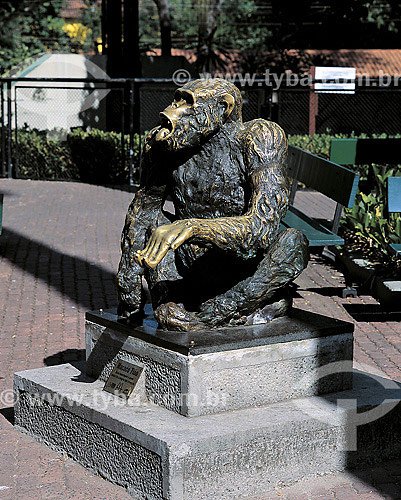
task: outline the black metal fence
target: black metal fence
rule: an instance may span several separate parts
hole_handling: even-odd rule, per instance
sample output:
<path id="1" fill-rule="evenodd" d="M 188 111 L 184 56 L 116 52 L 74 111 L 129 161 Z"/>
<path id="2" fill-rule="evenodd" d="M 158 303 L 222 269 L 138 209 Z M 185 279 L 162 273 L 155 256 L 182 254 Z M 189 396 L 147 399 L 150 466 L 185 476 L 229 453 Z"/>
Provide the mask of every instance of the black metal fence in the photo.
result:
<path id="1" fill-rule="evenodd" d="M 79 170 L 69 156 L 70 136 L 78 129 L 85 131 L 104 131 L 107 135 L 108 147 L 115 149 L 110 154 L 119 165 L 113 165 L 127 172 L 126 181 L 132 183 L 136 181 L 139 160 L 140 136 L 159 122 L 159 112 L 170 103 L 177 85 L 170 79 L 73 79 L 43 78 L 1 78 L 0 83 L 0 101 L 1 126 L 0 130 L 1 164 L 0 173 L 3 177 L 69 179 L 82 179 Z M 374 80 L 356 85 L 355 91 L 338 93 L 328 92 L 315 93 L 312 87 L 286 86 L 275 89 L 274 82 L 255 80 L 249 83 L 235 82 L 242 92 L 244 101 L 243 114 L 245 122 L 260 117 L 277 121 L 288 134 L 329 133 L 381 134 L 396 135 L 401 132 L 401 90 L 395 81 L 386 82 L 385 86 Z M 94 161 L 105 152 L 95 148 L 90 153 Z M 31 141 L 28 145 L 27 136 Z"/>
<path id="2" fill-rule="evenodd" d="M 315 133 L 348 134 L 379 134 L 396 135 L 401 133 L 401 88 L 393 86 L 387 87 L 376 87 L 358 86 L 353 93 L 349 91 L 342 93 L 320 92 L 316 94 L 309 89 L 297 89 L 282 88 L 277 93 L 277 103 L 273 104 L 274 109 L 273 116 L 288 134 L 306 134 L 311 132 L 311 120 L 315 120 Z"/>
<path id="3" fill-rule="evenodd" d="M 41 78 L 6 78 L 0 79 L 1 101 L 0 105 L 1 121 L 1 175 L 11 177 L 22 178 L 26 177 L 33 178 L 74 179 L 78 177 L 77 169 L 65 167 L 66 160 L 62 151 L 68 151 L 68 137 L 75 129 L 109 131 L 118 134 L 119 161 L 124 165 L 127 160 L 132 162 L 129 152 L 133 148 L 126 147 L 125 141 L 129 141 L 133 102 L 131 97 L 132 83 L 126 80 L 104 80 Z M 44 150 L 42 156 L 37 150 L 39 145 L 49 144 L 49 151 Z M 125 157 L 128 149 L 128 158 Z"/>

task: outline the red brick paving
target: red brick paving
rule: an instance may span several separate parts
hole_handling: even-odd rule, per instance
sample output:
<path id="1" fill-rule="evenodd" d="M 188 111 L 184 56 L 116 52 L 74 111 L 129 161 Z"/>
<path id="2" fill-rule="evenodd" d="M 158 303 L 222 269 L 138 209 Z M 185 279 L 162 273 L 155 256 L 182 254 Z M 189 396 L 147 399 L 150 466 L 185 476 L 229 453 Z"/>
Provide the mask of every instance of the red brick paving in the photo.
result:
<path id="1" fill-rule="evenodd" d="M 133 195 L 128 192 L 79 183 L 14 180 L 0 180 L 0 192 L 5 193 L 4 232 L 0 239 L 0 392 L 3 398 L 0 408 L 8 408 L 12 403 L 6 399 L 11 395 L 13 372 L 74 360 L 83 357 L 84 339 L 84 313 L 90 309 L 115 306 L 116 300 L 113 278 L 119 261 L 119 240 L 126 210 Z M 72 499 L 79 500 L 121 500 L 131 498 L 124 490 L 87 471 L 76 463 L 13 429 L 6 417 L 10 418 L 10 410 L 3 410 L 0 416 L 0 500 Z M 320 257 L 313 257 L 307 269 L 297 281 L 300 298 L 295 299 L 298 307 L 355 323 L 355 360 L 367 366 L 378 368 L 394 380 L 401 381 L 401 326 L 393 317 L 379 317 L 370 322 L 356 320 L 349 315 L 344 305 L 366 309 L 377 304 L 370 295 L 344 299 L 339 297 L 343 279 L 342 274 Z M 344 473 L 339 473 L 303 482 L 266 494 L 265 500 L 372 500 L 401 498 L 401 461 L 394 461 L 378 467 Z M 328 216 L 333 207 L 328 201 L 314 194 L 301 192 L 297 196 L 297 206 L 321 217 Z"/>

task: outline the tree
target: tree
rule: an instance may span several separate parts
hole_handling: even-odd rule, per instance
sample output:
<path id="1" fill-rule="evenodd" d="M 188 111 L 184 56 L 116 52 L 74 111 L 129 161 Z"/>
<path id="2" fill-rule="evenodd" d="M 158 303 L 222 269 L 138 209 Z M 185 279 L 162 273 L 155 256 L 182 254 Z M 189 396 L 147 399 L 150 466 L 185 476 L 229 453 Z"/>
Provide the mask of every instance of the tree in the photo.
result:
<path id="1" fill-rule="evenodd" d="M 86 29 L 86 30 L 83 42 L 83 52 L 90 52 L 94 51 L 98 55 L 101 38 L 101 3 L 97 0 L 84 0 L 85 5 L 81 12 L 81 23 Z"/>
<path id="2" fill-rule="evenodd" d="M 291 68 L 308 66 L 307 56 L 303 49 L 335 48 L 387 48 L 399 46 L 399 31 L 401 20 L 401 3 L 389 0 L 301 0 L 296 3 L 285 0 L 167 0 L 170 6 L 171 38 L 173 47 L 179 48 L 196 49 L 198 56 L 198 68 L 204 71 L 223 65 L 224 54 L 234 50 L 240 53 L 244 63 L 241 68 L 265 67 L 269 64 L 279 69 L 289 64 Z M 161 29 L 154 3 L 159 0 L 140 0 L 141 30 L 142 47 L 153 48 L 160 44 Z"/>
<path id="3" fill-rule="evenodd" d="M 218 27 L 218 22 L 223 0 L 202 0 L 201 5 L 200 14 L 198 22 L 199 29 L 198 33 L 197 56 L 197 69 L 201 72 L 211 72 L 215 70 L 217 66 L 221 65 L 221 60 L 213 47 L 214 36 Z"/>
<path id="4" fill-rule="evenodd" d="M 154 0 L 157 7 L 159 19 L 160 27 L 161 49 L 161 54 L 164 56 L 170 56 L 171 54 L 172 43 L 171 38 L 172 25 L 171 10 L 171 6 L 168 0 Z"/>
<path id="5" fill-rule="evenodd" d="M 6 1 L 2 0 L 0 4 L 0 18 L 2 22 L 2 30 L 0 34 L 0 74 L 6 74 L 10 69 L 19 64 L 24 65 L 34 56 L 51 50 L 59 52 L 79 50 L 79 46 L 74 45 L 70 38 L 63 30 L 64 21 L 59 14 L 65 0 L 21 0 L 17 2 Z"/>

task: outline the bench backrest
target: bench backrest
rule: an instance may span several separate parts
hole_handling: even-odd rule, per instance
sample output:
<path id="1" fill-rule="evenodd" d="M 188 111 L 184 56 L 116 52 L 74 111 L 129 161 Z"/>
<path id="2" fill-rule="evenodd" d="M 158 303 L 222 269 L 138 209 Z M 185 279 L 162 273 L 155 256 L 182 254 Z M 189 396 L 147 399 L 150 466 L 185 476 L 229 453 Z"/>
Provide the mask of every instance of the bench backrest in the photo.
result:
<path id="1" fill-rule="evenodd" d="M 401 212 L 401 177 L 388 177 L 388 210 L 390 213 Z"/>
<path id="2" fill-rule="evenodd" d="M 341 165 L 359 165 L 376 163 L 381 164 L 401 164 L 401 139 L 364 139 L 349 138 L 347 139 L 332 139 L 330 151 L 330 160 Z"/>
<path id="3" fill-rule="evenodd" d="M 327 196 L 343 206 L 350 208 L 353 206 L 360 176 L 349 169 L 335 163 L 312 154 L 294 146 L 289 146 L 288 153 L 288 173 L 290 177 L 305 184 L 306 186 L 315 190 Z"/>

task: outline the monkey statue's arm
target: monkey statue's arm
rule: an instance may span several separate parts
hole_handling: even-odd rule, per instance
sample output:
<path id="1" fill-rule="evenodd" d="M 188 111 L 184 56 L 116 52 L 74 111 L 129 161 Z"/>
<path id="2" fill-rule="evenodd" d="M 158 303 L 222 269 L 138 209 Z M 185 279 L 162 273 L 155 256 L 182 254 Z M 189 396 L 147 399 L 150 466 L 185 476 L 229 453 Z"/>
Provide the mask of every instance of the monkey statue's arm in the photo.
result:
<path id="1" fill-rule="evenodd" d="M 186 219 L 158 227 L 153 233 L 145 249 L 135 253 L 134 258 L 139 264 L 154 268 L 163 258 L 169 249 L 175 249 L 189 239 L 195 243 L 208 246 L 214 245 L 224 250 L 231 251 L 245 258 L 249 258 L 255 256 L 258 249 L 267 247 L 278 230 L 280 221 L 285 214 L 288 207 L 288 190 L 285 175 L 287 148 L 287 143 L 284 132 L 277 124 L 260 119 L 253 122 L 241 135 L 240 139 L 244 149 L 245 164 L 248 170 L 249 180 L 252 190 L 252 194 L 248 210 L 244 215 L 236 217 L 225 217 L 214 219 Z"/>
<path id="2" fill-rule="evenodd" d="M 120 314 L 130 314 L 140 309 L 142 300 L 142 281 L 143 269 L 133 258 L 133 254 L 144 247 L 147 235 L 158 225 L 158 219 L 161 215 L 166 193 L 166 185 L 163 181 L 163 175 L 158 167 L 159 163 L 151 154 L 153 140 L 156 129 L 152 129 L 145 138 L 142 153 L 142 160 L 141 165 L 142 175 L 140 188 L 137 192 L 128 209 L 121 238 L 121 245 L 122 253 L 117 276 L 117 284 L 119 299 L 119 306 Z"/>

